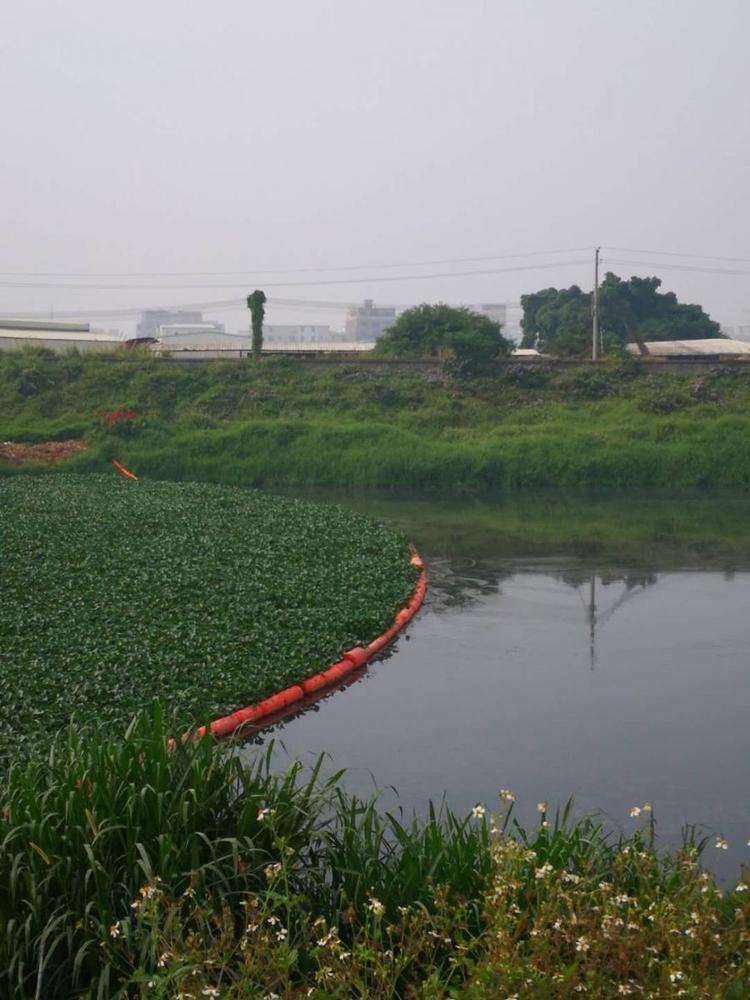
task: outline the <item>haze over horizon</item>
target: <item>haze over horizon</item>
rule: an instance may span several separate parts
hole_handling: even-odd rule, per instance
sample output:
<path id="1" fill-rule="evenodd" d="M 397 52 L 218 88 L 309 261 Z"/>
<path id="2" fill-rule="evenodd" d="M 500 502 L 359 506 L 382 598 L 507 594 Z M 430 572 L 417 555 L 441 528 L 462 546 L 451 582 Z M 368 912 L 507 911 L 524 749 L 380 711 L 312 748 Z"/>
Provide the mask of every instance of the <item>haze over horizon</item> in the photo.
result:
<path id="1" fill-rule="evenodd" d="M 70 4 L 33 0 L 0 13 L 0 80 L 5 138 L 0 174 L 0 313 L 122 312 L 148 306 L 238 300 L 237 310 L 215 311 L 231 331 L 247 322 L 241 298 L 257 286 L 276 299 L 322 302 L 517 302 L 524 293 L 552 285 L 592 287 L 594 245 L 604 245 L 602 271 L 657 276 L 683 301 L 697 302 L 726 327 L 750 326 L 750 211 L 746 194 L 750 167 L 749 59 L 750 5 L 746 0 L 608 0 L 463 0 L 385 0 L 377 5 L 339 0 L 266 4 L 225 0 L 212 6 L 172 0 L 110 8 L 85 0 Z M 273 304 L 268 321 L 341 322 L 341 309 Z M 126 328 L 133 320 L 124 315 L 98 323 Z"/>

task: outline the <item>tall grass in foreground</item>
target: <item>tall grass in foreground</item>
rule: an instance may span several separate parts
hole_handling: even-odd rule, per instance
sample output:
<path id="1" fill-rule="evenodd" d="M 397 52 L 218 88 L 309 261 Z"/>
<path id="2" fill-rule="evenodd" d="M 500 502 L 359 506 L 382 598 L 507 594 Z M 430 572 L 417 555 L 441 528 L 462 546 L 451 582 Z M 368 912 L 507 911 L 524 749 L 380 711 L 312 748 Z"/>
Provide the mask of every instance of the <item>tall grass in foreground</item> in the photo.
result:
<path id="1" fill-rule="evenodd" d="M 614 839 L 589 819 L 574 821 L 565 810 L 551 824 L 543 811 L 537 830 L 526 832 L 513 825 L 511 793 L 501 793 L 501 814 L 491 821 L 480 806 L 461 819 L 443 808 L 408 822 L 342 792 L 338 773 L 329 778 L 294 766 L 284 774 L 272 774 L 268 754 L 249 766 L 209 739 L 168 748 L 169 727 L 159 713 L 135 720 L 125 734 L 71 732 L 57 740 L 47 755 L 11 768 L 0 781 L 0 995 L 9 999 L 132 996 L 172 998 L 361 997 L 568 997 L 585 991 L 589 996 L 745 996 L 749 988 L 750 889 L 721 892 L 698 865 L 698 846 L 690 841 L 675 857 L 658 857 L 653 847 L 653 825 L 626 841 Z"/>

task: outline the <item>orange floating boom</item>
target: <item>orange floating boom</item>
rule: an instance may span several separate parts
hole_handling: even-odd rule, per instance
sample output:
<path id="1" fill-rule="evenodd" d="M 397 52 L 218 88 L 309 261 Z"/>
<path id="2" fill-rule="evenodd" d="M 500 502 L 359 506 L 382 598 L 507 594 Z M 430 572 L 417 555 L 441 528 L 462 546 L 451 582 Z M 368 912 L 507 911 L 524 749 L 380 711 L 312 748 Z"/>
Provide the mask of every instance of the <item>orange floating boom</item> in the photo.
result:
<path id="1" fill-rule="evenodd" d="M 114 458 L 110 458 L 110 461 L 119 472 L 124 476 L 134 481 L 138 481 L 138 477 L 133 473 L 123 466 L 119 461 Z"/>
<path id="2" fill-rule="evenodd" d="M 415 589 L 407 606 L 398 612 L 390 628 L 372 641 L 366 648 L 354 647 L 343 654 L 340 661 L 302 681 L 266 698 L 257 704 L 242 708 L 229 715 L 213 720 L 208 727 L 202 726 L 195 731 L 192 738 L 201 738 L 209 732 L 218 737 L 228 736 L 247 723 L 262 724 L 263 720 L 303 699 L 307 695 L 340 682 L 344 677 L 361 667 L 400 632 L 417 612 L 425 596 L 427 575 L 424 563 L 412 545 L 410 564 L 419 569 L 420 573 Z M 190 734 L 184 734 L 183 740 L 188 739 Z"/>

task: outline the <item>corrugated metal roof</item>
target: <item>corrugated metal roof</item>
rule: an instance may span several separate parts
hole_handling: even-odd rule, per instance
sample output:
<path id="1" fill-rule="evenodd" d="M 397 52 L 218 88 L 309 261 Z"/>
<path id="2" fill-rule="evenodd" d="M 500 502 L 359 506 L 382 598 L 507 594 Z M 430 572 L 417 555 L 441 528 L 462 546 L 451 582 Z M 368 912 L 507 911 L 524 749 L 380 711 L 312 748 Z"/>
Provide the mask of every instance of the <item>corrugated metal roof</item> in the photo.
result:
<path id="1" fill-rule="evenodd" d="M 658 341 L 644 342 L 650 355 L 667 357 L 686 356 L 719 355 L 745 355 L 750 356 L 750 342 L 721 338 L 677 341 Z M 628 344 L 628 350 L 635 354 L 639 353 L 638 344 Z"/>
<path id="2" fill-rule="evenodd" d="M 2 327 L 0 331 L 0 342 L 7 340 L 12 340 L 28 342 L 32 344 L 37 344 L 49 341 L 89 342 L 120 344 L 124 343 L 123 339 L 108 333 L 91 331 L 61 330 L 46 330 Z"/>

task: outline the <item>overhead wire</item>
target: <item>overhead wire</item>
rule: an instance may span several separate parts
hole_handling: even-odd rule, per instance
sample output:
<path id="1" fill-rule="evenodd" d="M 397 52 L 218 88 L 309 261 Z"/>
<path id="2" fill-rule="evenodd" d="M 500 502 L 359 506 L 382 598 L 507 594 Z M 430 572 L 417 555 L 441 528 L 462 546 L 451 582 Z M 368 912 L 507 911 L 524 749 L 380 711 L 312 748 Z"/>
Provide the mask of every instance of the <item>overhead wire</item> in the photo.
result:
<path id="1" fill-rule="evenodd" d="M 642 267 L 700 273 L 728 276 L 750 276 L 750 270 L 710 268 L 686 264 L 672 264 L 664 262 L 658 262 L 629 259 L 612 258 L 602 257 L 603 263 L 609 263 L 619 265 L 631 265 Z"/>
<path id="2" fill-rule="evenodd" d="M 524 259 L 537 256 L 548 256 L 569 253 L 589 252 L 592 248 L 585 247 L 530 251 L 513 254 L 502 254 L 399 262 L 337 265 L 295 268 L 253 269 L 214 271 L 163 271 L 123 272 L 95 272 L 25 271 L 21 270 L 7 271 L 0 271 L 0 277 L 56 277 L 85 278 L 104 277 L 108 278 L 185 277 L 209 277 L 239 275 L 251 277 L 262 275 L 285 274 L 321 273 L 329 271 L 340 271 L 345 272 L 368 269 L 394 269 L 404 267 L 435 266 L 459 263 L 477 263 L 498 260 Z"/>
<path id="3" fill-rule="evenodd" d="M 708 255 L 649 249 L 636 249 L 632 248 L 608 246 L 602 245 L 601 250 L 611 250 L 617 252 L 622 252 L 638 254 L 645 254 L 655 256 L 668 256 L 702 260 L 714 260 L 732 263 L 750 263 L 750 258 Z"/>
<path id="4" fill-rule="evenodd" d="M 585 260 L 571 260 L 548 263 L 518 265 L 510 267 L 397 275 L 371 275 L 354 278 L 338 278 L 294 281 L 280 281 L 264 282 L 264 288 L 309 287 L 361 284 L 437 279 L 447 279 L 549 269 L 587 264 Z M 184 290 L 196 288 L 209 289 L 229 289 L 246 287 L 247 283 L 213 283 L 169 284 L 114 284 L 55 282 L 22 282 L 0 281 L 0 287 L 12 288 L 85 290 L 134 291 L 143 291 Z"/>

